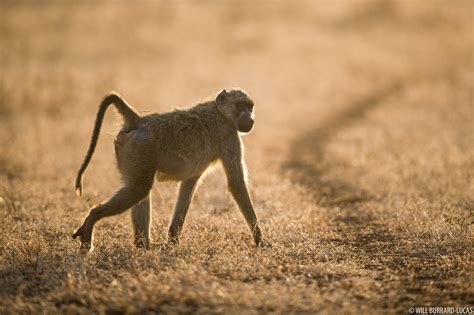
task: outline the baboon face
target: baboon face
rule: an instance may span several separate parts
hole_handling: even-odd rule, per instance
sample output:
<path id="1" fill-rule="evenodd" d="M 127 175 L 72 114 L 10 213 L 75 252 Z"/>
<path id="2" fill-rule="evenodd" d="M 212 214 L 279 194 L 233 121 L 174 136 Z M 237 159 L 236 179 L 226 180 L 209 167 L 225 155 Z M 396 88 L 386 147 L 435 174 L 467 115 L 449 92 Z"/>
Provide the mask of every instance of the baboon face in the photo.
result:
<path id="1" fill-rule="evenodd" d="M 224 90 L 216 97 L 216 102 L 219 110 L 229 121 L 233 123 L 235 127 L 239 132 L 246 133 L 250 132 L 252 130 L 254 123 L 254 103 L 243 91 L 239 90 L 233 90 L 228 92 Z"/>

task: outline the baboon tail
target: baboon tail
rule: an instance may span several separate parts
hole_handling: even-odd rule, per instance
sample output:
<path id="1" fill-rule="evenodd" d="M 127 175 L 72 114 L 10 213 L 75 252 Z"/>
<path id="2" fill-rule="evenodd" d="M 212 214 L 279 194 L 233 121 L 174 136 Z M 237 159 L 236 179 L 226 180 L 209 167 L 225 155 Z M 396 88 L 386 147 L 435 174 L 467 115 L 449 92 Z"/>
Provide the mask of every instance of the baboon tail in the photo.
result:
<path id="1" fill-rule="evenodd" d="M 75 184 L 76 192 L 78 196 L 82 196 L 82 181 L 84 173 L 91 159 L 95 149 L 106 110 L 110 104 L 114 104 L 117 109 L 124 119 L 125 124 L 125 128 L 129 130 L 134 129 L 137 127 L 140 120 L 140 116 L 117 92 L 111 92 L 110 94 L 106 95 L 99 106 L 89 147 L 83 162 L 78 172 Z"/>

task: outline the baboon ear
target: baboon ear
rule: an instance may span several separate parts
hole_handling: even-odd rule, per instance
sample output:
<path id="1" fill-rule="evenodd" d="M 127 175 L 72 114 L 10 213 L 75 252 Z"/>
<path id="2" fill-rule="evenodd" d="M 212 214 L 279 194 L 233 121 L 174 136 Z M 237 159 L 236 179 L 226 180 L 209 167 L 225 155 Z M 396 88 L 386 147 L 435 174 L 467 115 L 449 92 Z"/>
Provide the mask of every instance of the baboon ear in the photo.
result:
<path id="1" fill-rule="evenodd" d="M 225 117 L 230 121 L 234 121 L 233 112 L 233 107 L 231 106 L 226 106 L 225 107 L 228 96 L 229 93 L 224 89 L 217 95 L 216 100 L 217 108 L 221 114 Z"/>
<path id="2" fill-rule="evenodd" d="M 223 90 L 217 95 L 216 99 L 216 103 L 219 105 L 220 105 L 224 104 L 225 100 L 227 97 L 228 92 L 225 89 Z"/>

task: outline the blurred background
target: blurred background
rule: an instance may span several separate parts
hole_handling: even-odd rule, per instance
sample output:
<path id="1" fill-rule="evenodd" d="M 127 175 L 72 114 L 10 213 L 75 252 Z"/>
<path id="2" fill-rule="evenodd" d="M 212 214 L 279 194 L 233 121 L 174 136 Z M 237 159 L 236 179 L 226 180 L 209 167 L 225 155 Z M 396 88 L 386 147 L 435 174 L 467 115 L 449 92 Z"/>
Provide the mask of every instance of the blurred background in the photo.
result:
<path id="1" fill-rule="evenodd" d="M 0 5 L 0 229 L 1 306 L 6 310 L 87 311 L 140 312 L 144 311 L 205 312 L 239 311 L 322 312 L 381 309 L 403 312 L 410 306 L 473 304 L 472 229 L 474 206 L 473 2 L 459 0 L 447 1 L 267 1 L 147 1 L 51 2 L 1 1 Z M 148 253 L 134 251 L 129 241 L 131 229 L 126 215 L 101 221 L 96 233 L 97 250 L 87 262 L 75 256 L 78 244 L 68 238 L 90 208 L 114 192 L 119 184 L 112 143 L 121 122 L 117 114 L 108 113 L 96 153 L 85 177 L 84 199 L 74 197 L 73 181 L 88 145 L 98 104 L 107 91 L 116 90 L 142 113 L 161 112 L 191 106 L 233 86 L 243 88 L 256 103 L 256 128 L 244 140 L 253 199 L 266 236 L 274 245 L 271 251 L 254 252 L 243 220 L 225 190 L 225 178 L 219 170 L 207 178 L 194 198 L 183 233 L 183 244 L 173 251 L 161 247 L 176 195 L 176 183 L 162 183 L 153 190 L 154 210 L 153 236 L 157 247 Z"/>

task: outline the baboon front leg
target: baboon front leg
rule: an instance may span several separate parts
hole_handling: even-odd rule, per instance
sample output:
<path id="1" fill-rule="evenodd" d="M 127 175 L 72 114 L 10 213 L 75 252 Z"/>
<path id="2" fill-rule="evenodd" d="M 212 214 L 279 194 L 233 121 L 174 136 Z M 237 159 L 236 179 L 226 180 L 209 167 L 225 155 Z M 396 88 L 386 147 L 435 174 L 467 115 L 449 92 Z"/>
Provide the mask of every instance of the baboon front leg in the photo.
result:
<path id="1" fill-rule="evenodd" d="M 149 249 L 150 243 L 150 234 L 151 212 L 152 205 L 151 202 L 151 191 L 148 196 L 143 200 L 137 204 L 132 207 L 131 211 L 131 215 L 134 233 L 134 242 L 136 247 L 140 247 L 144 248 Z"/>
<path id="2" fill-rule="evenodd" d="M 169 242 L 174 243 L 179 243 L 179 235 L 183 225 L 188 209 L 196 188 L 199 176 L 185 180 L 180 183 L 179 193 L 177 202 L 175 206 L 173 217 L 169 229 Z"/>
<path id="3" fill-rule="evenodd" d="M 262 234 L 257 217 L 256 216 L 254 208 L 248 192 L 244 178 L 241 178 L 235 178 L 229 179 L 228 184 L 229 189 L 231 193 L 236 201 L 245 219 L 251 230 L 255 242 L 258 247 L 262 241 Z"/>
<path id="4" fill-rule="evenodd" d="M 78 228 L 73 235 L 73 238 L 80 237 L 81 243 L 81 250 L 88 251 L 91 247 L 93 228 L 96 222 L 105 217 L 119 214 L 125 211 L 138 202 L 145 198 L 150 191 L 152 182 L 148 185 L 141 184 L 137 185 L 128 185 L 122 188 L 118 191 L 106 202 L 92 209 L 84 221 L 81 227 Z"/>
<path id="5" fill-rule="evenodd" d="M 257 246 L 261 245 L 263 240 L 262 234 L 247 187 L 244 174 L 244 163 L 242 159 L 240 146 L 232 148 L 234 149 L 226 153 L 222 159 L 228 182 L 228 188 L 235 200 L 238 206 L 251 230 L 255 242 Z"/>

